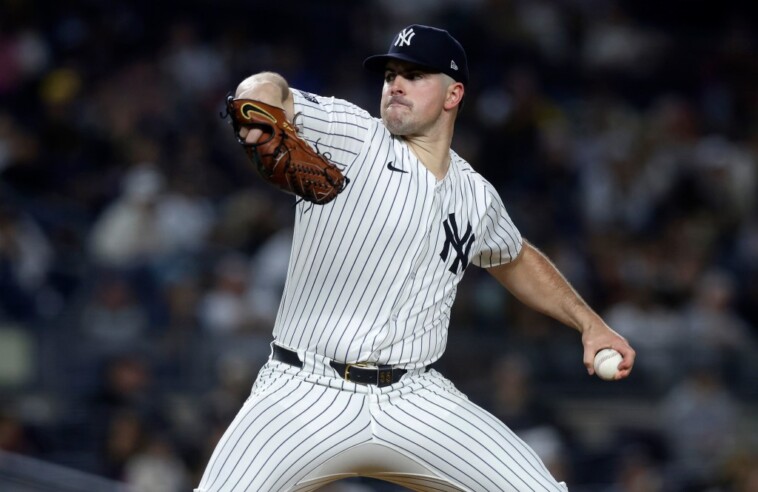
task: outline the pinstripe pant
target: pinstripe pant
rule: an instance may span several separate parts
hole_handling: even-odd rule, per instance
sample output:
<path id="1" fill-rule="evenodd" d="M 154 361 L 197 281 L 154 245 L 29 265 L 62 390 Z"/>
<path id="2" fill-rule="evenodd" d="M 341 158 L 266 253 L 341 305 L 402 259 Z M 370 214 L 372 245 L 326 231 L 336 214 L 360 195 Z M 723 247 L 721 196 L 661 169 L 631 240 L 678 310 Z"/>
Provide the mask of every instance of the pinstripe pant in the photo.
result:
<path id="1" fill-rule="evenodd" d="M 458 491 L 481 492 L 508 491 L 566 491 L 566 485 L 555 481 L 536 454 L 497 418 L 471 402 L 437 371 L 407 373 L 397 384 L 382 388 L 345 382 L 323 361 L 305 358 L 305 366 L 301 369 L 271 360 L 261 369 L 251 394 L 217 445 L 196 492 L 242 492 L 312 491 L 329 482 L 353 476 L 366 476 L 394 482 L 415 491 Z"/>

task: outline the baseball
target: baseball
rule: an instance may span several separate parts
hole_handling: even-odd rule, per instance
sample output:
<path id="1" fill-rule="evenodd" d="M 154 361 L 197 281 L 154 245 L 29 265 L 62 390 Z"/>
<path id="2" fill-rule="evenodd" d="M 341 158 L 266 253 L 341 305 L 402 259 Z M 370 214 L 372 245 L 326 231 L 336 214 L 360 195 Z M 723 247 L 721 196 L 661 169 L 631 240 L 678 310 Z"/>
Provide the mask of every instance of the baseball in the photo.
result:
<path id="1" fill-rule="evenodd" d="M 594 359 L 594 366 L 595 374 L 600 378 L 604 380 L 614 380 L 618 370 L 618 366 L 623 359 L 620 353 L 613 349 L 606 348 L 597 352 Z"/>

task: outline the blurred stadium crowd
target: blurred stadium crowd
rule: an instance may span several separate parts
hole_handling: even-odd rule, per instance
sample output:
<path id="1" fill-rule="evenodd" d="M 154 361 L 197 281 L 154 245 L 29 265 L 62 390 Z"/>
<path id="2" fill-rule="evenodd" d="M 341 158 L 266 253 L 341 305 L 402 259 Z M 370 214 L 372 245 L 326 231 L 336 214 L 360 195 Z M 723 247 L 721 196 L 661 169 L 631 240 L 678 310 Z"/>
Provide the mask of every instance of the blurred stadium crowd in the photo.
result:
<path id="1" fill-rule="evenodd" d="M 585 375 L 578 334 L 518 305 L 487 274 L 471 268 L 459 293 L 441 371 L 530 442 L 573 492 L 758 491 L 758 50 L 755 18 L 747 5 L 707 1 L 493 0 L 218 2 L 69 1 L 0 0 L 0 448 L 126 482 L 145 492 L 189 490 L 197 481 L 216 441 L 245 398 L 260 365 L 265 361 L 289 254 L 292 200 L 263 184 L 246 161 L 221 113 L 225 96 L 246 75 L 265 69 L 281 72 L 294 87 L 347 99 L 377 114 L 381 81 L 361 70 L 363 57 L 385 49 L 396 30 L 415 22 L 447 27 L 467 48 L 472 76 L 453 147 L 497 187 L 524 236 L 549 254 L 587 300 L 638 349 L 638 366 L 629 381 L 610 384 Z M 397 490 L 358 482 L 354 490 Z"/>

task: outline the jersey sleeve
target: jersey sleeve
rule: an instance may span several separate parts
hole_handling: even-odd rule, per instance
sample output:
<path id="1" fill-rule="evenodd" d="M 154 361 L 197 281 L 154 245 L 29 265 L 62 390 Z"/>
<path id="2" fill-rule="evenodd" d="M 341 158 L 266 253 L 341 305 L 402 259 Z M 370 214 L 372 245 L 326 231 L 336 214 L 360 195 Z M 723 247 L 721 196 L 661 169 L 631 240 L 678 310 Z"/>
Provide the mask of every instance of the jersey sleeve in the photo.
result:
<path id="1" fill-rule="evenodd" d="M 501 198 L 494 188 L 488 185 L 489 197 L 485 215 L 481 223 L 480 239 L 477 252 L 472 259 L 473 264 L 483 268 L 487 268 L 510 262 L 518 256 L 523 245 L 523 239 L 518 229 L 509 216 Z"/>
<path id="2" fill-rule="evenodd" d="M 329 153 L 331 161 L 347 166 L 358 156 L 366 140 L 366 136 L 375 120 L 369 113 L 352 103 L 338 98 L 320 96 L 296 89 L 291 89 L 293 95 L 295 115 L 294 122 L 298 130 L 299 135 L 303 138 L 315 149 L 322 153 Z"/>

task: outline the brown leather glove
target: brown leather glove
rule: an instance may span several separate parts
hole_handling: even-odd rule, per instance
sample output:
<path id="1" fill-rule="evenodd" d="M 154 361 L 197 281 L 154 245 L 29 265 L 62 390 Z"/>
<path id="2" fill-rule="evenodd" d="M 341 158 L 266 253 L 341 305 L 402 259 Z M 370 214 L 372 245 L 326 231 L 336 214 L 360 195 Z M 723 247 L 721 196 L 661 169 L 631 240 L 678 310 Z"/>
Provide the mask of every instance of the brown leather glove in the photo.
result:
<path id="1" fill-rule="evenodd" d="M 283 109 L 253 99 L 236 99 L 230 94 L 227 98 L 227 112 L 231 119 L 235 135 L 264 180 L 285 191 L 296 195 L 307 201 L 317 204 L 327 204 L 346 188 L 348 180 L 337 166 L 324 155 L 311 148 L 308 143 L 297 135 L 295 127 L 289 122 Z M 258 128 L 264 132 L 257 143 L 249 144 L 238 135 L 241 127 Z"/>

